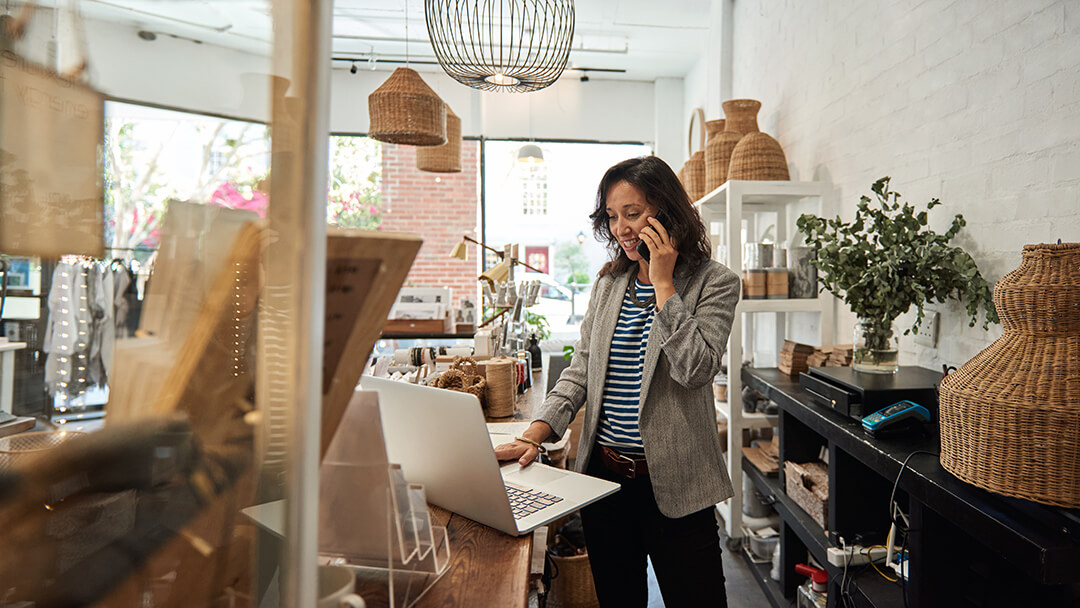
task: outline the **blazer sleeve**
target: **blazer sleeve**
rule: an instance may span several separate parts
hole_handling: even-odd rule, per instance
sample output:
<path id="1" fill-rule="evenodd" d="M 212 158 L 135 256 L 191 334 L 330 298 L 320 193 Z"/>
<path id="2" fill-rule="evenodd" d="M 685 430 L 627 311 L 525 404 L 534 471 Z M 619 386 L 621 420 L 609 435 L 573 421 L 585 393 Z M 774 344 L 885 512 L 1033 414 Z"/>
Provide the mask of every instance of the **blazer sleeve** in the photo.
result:
<path id="1" fill-rule="evenodd" d="M 656 316 L 654 328 L 661 340 L 662 350 L 669 360 L 672 379 L 689 390 L 698 389 L 709 383 L 721 369 L 721 358 L 726 349 L 737 302 L 740 296 L 741 281 L 738 275 L 718 263 L 713 263 L 698 271 L 706 273 L 697 304 L 691 309 L 678 293 L 670 297 Z"/>
<path id="2" fill-rule="evenodd" d="M 586 313 L 581 324 L 579 340 L 576 342 L 570 365 L 564 369 L 556 383 L 546 397 L 534 419 L 546 422 L 553 430 L 555 440 L 560 439 L 578 411 L 586 403 L 587 393 L 591 334 L 599 293 L 606 290 L 609 277 L 602 277 L 594 285 Z"/>

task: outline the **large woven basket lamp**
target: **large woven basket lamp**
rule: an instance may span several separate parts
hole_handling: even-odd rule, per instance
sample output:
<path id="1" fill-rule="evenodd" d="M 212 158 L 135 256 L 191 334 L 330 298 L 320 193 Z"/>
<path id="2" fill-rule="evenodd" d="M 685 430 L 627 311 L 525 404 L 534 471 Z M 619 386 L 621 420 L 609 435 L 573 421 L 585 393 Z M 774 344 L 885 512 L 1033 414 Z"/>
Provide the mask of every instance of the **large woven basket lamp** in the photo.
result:
<path id="1" fill-rule="evenodd" d="M 421 146 L 438 146 L 446 143 L 446 104 L 423 80 L 416 71 L 406 67 L 398 67 L 382 85 L 369 95 L 369 136 L 383 142 Z"/>
<path id="2" fill-rule="evenodd" d="M 419 170 L 438 173 L 458 173 L 462 171 L 461 155 L 462 151 L 461 119 L 446 105 L 446 132 L 447 140 L 445 144 L 438 146 L 427 146 L 418 148 L 416 155 L 416 165 Z"/>
<path id="3" fill-rule="evenodd" d="M 994 302 L 1004 327 L 1004 335 L 943 380 L 940 387 L 941 465 L 961 480 L 999 494 L 1067 508 L 1080 508 L 1080 243 L 1025 245 L 1020 267 L 1003 277 L 994 287 Z"/>

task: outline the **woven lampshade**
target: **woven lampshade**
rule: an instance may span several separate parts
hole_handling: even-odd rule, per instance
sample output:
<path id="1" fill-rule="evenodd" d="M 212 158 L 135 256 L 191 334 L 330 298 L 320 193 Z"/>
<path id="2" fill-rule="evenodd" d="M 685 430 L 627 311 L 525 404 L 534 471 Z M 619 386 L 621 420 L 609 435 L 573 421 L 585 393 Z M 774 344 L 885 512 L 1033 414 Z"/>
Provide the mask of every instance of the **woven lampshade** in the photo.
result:
<path id="1" fill-rule="evenodd" d="M 1001 279 L 994 287 L 994 302 L 1004 328 L 1003 336 L 943 380 L 940 386 L 941 465 L 959 479 L 995 493 L 1068 508 L 1080 508 L 1080 384 L 1080 243 L 1024 245 L 1021 265 Z"/>
<path id="2" fill-rule="evenodd" d="M 446 105 L 446 132 L 447 140 L 445 144 L 438 146 L 429 146 L 418 148 L 416 155 L 416 165 L 419 170 L 440 173 L 457 173 L 462 171 L 461 156 L 462 148 L 461 119 Z"/>
<path id="3" fill-rule="evenodd" d="M 384 142 L 422 146 L 439 146 L 446 143 L 446 105 L 422 79 L 417 72 L 409 68 L 399 67 L 382 85 L 369 95 L 369 137 Z"/>

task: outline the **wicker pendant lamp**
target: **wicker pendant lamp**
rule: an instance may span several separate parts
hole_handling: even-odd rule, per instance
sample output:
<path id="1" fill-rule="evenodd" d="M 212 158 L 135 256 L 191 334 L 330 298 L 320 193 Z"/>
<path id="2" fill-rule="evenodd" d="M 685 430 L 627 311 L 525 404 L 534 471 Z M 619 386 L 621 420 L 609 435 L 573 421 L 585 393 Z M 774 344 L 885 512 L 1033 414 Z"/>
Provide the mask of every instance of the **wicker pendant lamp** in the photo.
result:
<path id="1" fill-rule="evenodd" d="M 994 303 L 1005 330 L 1002 336 L 940 383 L 941 465 L 964 482 L 1000 494 L 1068 508 L 1080 508 L 1080 313 L 1080 243 L 1024 245 L 1021 266 L 1004 276 L 994 287 Z"/>
<path id="2" fill-rule="evenodd" d="M 445 144 L 438 146 L 429 146 L 417 148 L 416 165 L 419 170 L 438 173 L 458 173 L 462 171 L 461 156 L 462 150 L 461 119 L 446 105 L 446 132 L 447 140 Z"/>
<path id="3" fill-rule="evenodd" d="M 369 136 L 383 142 L 421 146 L 439 146 L 446 143 L 446 104 L 422 79 L 416 71 L 406 67 L 398 67 L 382 85 L 368 96 L 370 125 Z"/>
<path id="4" fill-rule="evenodd" d="M 514 92 L 531 92 L 547 87 L 557 80 L 566 66 L 574 33 L 575 13 L 573 0 L 425 0 L 425 15 L 428 32 L 437 60 L 447 74 L 459 82 L 473 88 Z"/>

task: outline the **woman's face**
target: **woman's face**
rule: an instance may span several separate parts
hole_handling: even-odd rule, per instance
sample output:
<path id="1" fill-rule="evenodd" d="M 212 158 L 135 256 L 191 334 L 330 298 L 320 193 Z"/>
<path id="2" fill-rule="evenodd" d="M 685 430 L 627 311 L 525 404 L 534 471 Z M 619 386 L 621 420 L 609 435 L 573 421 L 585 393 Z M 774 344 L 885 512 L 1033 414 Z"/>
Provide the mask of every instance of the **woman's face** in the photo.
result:
<path id="1" fill-rule="evenodd" d="M 647 202 L 645 197 L 639 189 L 625 181 L 619 181 L 609 189 L 606 199 L 606 208 L 610 231 L 615 237 L 629 259 L 636 262 L 642 259 L 636 249 L 639 239 L 638 235 L 641 230 L 650 225 L 646 219 L 656 215 L 658 209 Z"/>

